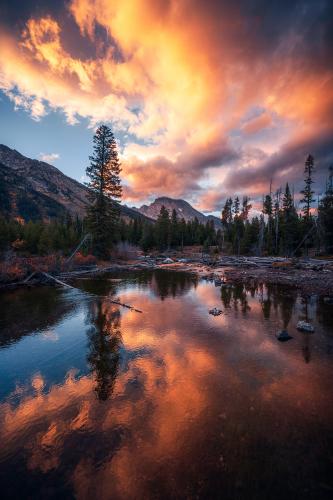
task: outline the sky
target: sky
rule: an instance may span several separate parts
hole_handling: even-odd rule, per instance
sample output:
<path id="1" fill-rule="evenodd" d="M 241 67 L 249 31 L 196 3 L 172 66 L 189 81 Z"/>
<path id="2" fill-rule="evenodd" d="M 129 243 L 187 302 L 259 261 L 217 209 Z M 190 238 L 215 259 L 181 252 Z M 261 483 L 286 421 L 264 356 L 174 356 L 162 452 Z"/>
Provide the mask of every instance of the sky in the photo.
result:
<path id="1" fill-rule="evenodd" d="M 111 126 L 118 142 L 121 161 L 125 204 L 139 206 L 163 195 L 187 200 L 197 208 L 208 213 L 219 213 L 227 196 L 249 195 L 257 206 L 272 182 L 273 191 L 289 181 L 297 193 L 302 187 L 304 161 L 310 152 L 315 158 L 316 171 L 314 188 L 317 194 L 322 193 L 328 168 L 333 162 L 333 2 L 329 0 L 204 0 L 76 0 L 60 1 L 2 0 L 0 10 L 0 141 L 28 156 L 52 163 L 66 174 L 80 181 L 84 181 L 95 128 L 102 122 Z"/>

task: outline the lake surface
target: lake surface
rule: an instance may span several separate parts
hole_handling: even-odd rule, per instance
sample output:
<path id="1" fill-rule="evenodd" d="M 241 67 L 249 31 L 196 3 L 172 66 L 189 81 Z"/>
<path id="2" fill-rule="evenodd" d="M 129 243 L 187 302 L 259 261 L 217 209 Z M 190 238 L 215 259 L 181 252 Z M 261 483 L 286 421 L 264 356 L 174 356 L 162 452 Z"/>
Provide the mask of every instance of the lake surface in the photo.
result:
<path id="1" fill-rule="evenodd" d="M 188 274 L 158 271 L 109 275 L 100 279 L 79 279 L 74 284 L 80 290 L 64 290 L 46 287 L 29 290 L 19 290 L 0 295 L 0 498 L 152 499 L 156 498 L 287 499 L 333 499 L 333 307 L 315 296 L 302 299 L 295 291 L 272 286 L 253 289 L 236 286 L 221 289 Z M 299 319 L 308 319 L 315 327 L 315 334 L 297 332 L 296 325 Z M 284 326 L 294 338 L 286 343 L 278 342 L 275 335 Z M 118 299 L 143 311 L 139 313 L 110 303 Z M 207 313 L 215 305 L 224 311 L 218 318 Z"/>

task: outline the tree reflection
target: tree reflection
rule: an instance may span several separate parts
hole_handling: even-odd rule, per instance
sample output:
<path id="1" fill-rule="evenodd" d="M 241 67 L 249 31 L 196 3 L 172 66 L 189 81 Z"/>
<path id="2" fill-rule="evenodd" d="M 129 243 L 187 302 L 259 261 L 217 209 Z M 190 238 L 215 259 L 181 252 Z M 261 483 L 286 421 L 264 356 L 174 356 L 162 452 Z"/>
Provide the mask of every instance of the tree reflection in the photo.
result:
<path id="1" fill-rule="evenodd" d="M 311 341 L 308 333 L 307 332 L 303 332 L 302 337 L 303 335 L 303 344 L 302 349 L 303 357 L 306 363 L 309 363 L 311 359 Z M 303 317 L 306 322 L 309 322 L 309 316 L 311 316 L 310 311 L 309 309 L 315 305 L 311 303 L 311 298 L 310 300 L 308 296 L 303 296 L 302 298 L 303 312 Z"/>
<path id="2" fill-rule="evenodd" d="M 233 290 L 231 286 L 226 287 L 222 286 L 221 289 L 221 300 L 223 304 L 224 308 L 230 308 L 230 306 L 233 294 Z"/>
<path id="3" fill-rule="evenodd" d="M 118 307 L 111 304 L 106 300 L 99 299 L 99 300 L 91 304 L 88 317 L 89 323 L 93 326 L 87 331 L 89 342 L 89 353 L 87 358 L 94 376 L 96 384 L 95 389 L 97 396 L 100 401 L 106 401 L 112 394 L 119 367 L 120 357 L 120 349 L 122 342 L 122 337 L 120 327 L 120 312 Z"/>
<path id="4" fill-rule="evenodd" d="M 233 304 L 234 310 L 237 311 L 239 310 L 239 305 L 243 316 L 251 309 L 248 303 L 246 288 L 243 284 L 238 284 L 231 287 L 226 287 L 222 286 L 221 291 L 221 300 L 225 308 L 231 308 L 231 301 Z"/>
<path id="5" fill-rule="evenodd" d="M 264 299 L 264 297 L 265 291 L 263 286 L 262 289 L 262 298 L 261 302 L 264 319 L 268 320 L 270 318 L 272 303 L 271 297 L 272 293 L 272 287 L 268 285 L 265 287 L 266 291 L 266 295 Z"/>
<path id="6" fill-rule="evenodd" d="M 287 293 L 283 293 L 283 292 L 279 294 L 279 302 L 282 320 L 283 322 L 283 327 L 285 330 L 288 326 L 290 322 L 297 297 L 297 292 L 296 290 L 294 291 L 290 291 Z"/>
<path id="7" fill-rule="evenodd" d="M 152 277 L 150 285 L 155 294 L 163 300 L 170 296 L 174 297 L 183 295 L 189 291 L 193 286 L 196 287 L 198 281 L 197 277 L 185 272 L 172 272 L 170 271 L 166 272 L 162 270 L 160 271 L 155 271 Z"/>

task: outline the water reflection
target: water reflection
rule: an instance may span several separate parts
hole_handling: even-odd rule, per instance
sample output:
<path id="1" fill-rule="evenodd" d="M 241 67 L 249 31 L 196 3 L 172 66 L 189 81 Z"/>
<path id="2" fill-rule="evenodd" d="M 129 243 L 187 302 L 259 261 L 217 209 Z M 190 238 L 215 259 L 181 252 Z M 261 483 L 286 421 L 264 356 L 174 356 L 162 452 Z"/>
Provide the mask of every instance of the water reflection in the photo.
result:
<path id="1" fill-rule="evenodd" d="M 196 288 L 198 281 L 197 276 L 183 272 L 167 271 L 162 270 L 152 271 L 146 270 L 141 272 L 117 272 L 113 273 L 112 278 L 107 277 L 103 277 L 89 280 L 85 279 L 76 281 L 75 285 L 85 291 L 103 296 L 114 295 L 124 289 L 127 289 L 130 285 L 144 289 L 149 288 L 154 295 L 162 300 L 170 297 L 174 298 L 186 295 L 193 287 Z"/>
<path id="2" fill-rule="evenodd" d="M 26 290 L 20 289 L 5 293 L 0 293 L 0 308 L 1 312 L 0 319 L 0 347 L 5 346 L 18 341 L 24 336 L 36 330 L 44 330 L 53 326 L 66 315 L 71 313 L 75 309 L 77 305 L 75 301 L 67 300 L 63 300 L 62 292 L 58 289 L 51 287 L 41 287 L 33 290 Z"/>
<path id="3" fill-rule="evenodd" d="M 233 286 L 223 286 L 221 289 L 221 299 L 223 306 L 227 309 L 233 307 L 234 311 L 237 312 L 240 310 L 245 317 L 251 309 L 248 303 L 248 298 L 246 289 L 245 285 L 238 284 Z"/>
<path id="4" fill-rule="evenodd" d="M 107 400 L 112 393 L 119 367 L 120 357 L 120 348 L 122 343 L 122 339 L 120 327 L 120 312 L 117 306 L 112 305 L 108 300 L 101 300 L 99 299 L 89 305 L 87 317 L 87 322 L 92 325 L 87 331 L 88 339 L 88 355 L 87 359 L 92 371 L 95 382 L 95 389 L 98 399 L 103 401 Z"/>
<path id="5" fill-rule="evenodd" d="M 305 305 L 295 291 L 273 287 L 223 287 L 221 291 L 210 284 L 181 277 L 159 274 L 123 276 L 115 275 L 102 280 L 82 281 L 79 285 L 93 294 L 88 299 L 84 293 L 71 316 L 65 312 L 54 325 L 58 349 L 55 357 L 55 346 L 41 341 L 42 334 L 31 336 L 0 350 L 0 364 L 10 376 L 14 359 L 21 364 L 25 362 L 17 353 L 23 343 L 28 353 L 33 353 L 39 340 L 40 356 L 24 375 L 14 374 L 15 388 L 0 403 L 0 478 L 4 498 L 100 498 L 104 499 L 197 498 L 278 499 L 283 498 L 330 498 L 331 487 L 329 443 L 333 440 L 332 356 L 328 350 L 333 334 L 330 310 L 313 300 L 308 306 L 317 330 L 313 337 L 296 331 L 296 323 L 304 314 Z M 295 336 L 292 342 L 282 345 L 276 341 L 275 333 L 284 324 Z M 117 297 L 145 312 L 138 314 L 110 303 L 110 297 Z M 215 319 L 208 314 L 208 308 L 222 304 L 224 314 Z M 306 341 L 315 339 L 315 351 L 309 364 L 311 346 Z M 72 351 L 81 353 L 85 368 L 79 364 Z M 60 365 L 67 375 L 59 376 Z M 321 307 L 321 315 L 316 316 L 316 307 Z M 75 344 L 68 343 L 75 336 Z"/>

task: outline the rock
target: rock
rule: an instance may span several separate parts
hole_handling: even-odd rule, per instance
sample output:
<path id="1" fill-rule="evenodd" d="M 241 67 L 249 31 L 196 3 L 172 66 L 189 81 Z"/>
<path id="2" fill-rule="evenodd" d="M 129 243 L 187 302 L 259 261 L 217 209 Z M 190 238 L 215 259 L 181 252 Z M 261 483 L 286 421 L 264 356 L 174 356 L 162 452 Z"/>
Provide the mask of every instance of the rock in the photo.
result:
<path id="1" fill-rule="evenodd" d="M 297 324 L 297 329 L 301 331 L 312 333 L 314 332 L 314 327 L 309 323 L 305 321 L 299 321 Z"/>
<path id="2" fill-rule="evenodd" d="M 168 264 L 173 263 L 175 262 L 170 258 L 168 257 L 164 259 L 162 263 L 164 264 Z"/>
<path id="3" fill-rule="evenodd" d="M 282 330 L 276 335 L 278 340 L 282 342 L 288 341 L 289 340 L 293 338 L 286 330 Z"/>
<path id="4" fill-rule="evenodd" d="M 215 307 L 216 308 L 212 308 L 214 309 L 209 310 L 209 314 L 214 315 L 212 316 L 217 316 L 222 314 L 222 310 L 219 309 Z"/>

